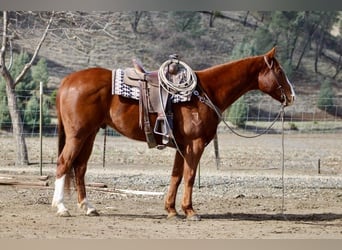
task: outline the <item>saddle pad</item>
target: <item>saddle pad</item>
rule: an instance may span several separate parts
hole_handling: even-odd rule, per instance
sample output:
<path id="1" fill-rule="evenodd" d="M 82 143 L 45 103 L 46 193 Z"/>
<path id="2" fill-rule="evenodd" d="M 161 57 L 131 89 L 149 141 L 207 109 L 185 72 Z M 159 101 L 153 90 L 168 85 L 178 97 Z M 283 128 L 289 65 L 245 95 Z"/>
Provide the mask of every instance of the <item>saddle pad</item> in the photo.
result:
<path id="1" fill-rule="evenodd" d="M 140 99 L 140 88 L 135 86 L 131 86 L 124 83 L 124 70 L 120 69 L 117 69 L 115 72 L 113 69 L 112 75 L 113 79 L 112 80 L 112 95 L 117 94 L 115 95 L 120 95 L 127 98 L 138 100 Z"/>
<path id="2" fill-rule="evenodd" d="M 113 70 L 112 75 L 112 95 L 117 94 L 115 95 L 120 95 L 124 97 L 136 100 L 140 100 L 140 88 L 136 86 L 132 86 L 125 83 L 125 71 L 121 69 L 116 69 L 118 70 Z M 171 97 L 172 103 L 177 103 L 190 101 L 191 97 L 191 95 L 189 95 L 185 97 L 181 95 L 177 94 L 176 94 L 172 96 Z"/>

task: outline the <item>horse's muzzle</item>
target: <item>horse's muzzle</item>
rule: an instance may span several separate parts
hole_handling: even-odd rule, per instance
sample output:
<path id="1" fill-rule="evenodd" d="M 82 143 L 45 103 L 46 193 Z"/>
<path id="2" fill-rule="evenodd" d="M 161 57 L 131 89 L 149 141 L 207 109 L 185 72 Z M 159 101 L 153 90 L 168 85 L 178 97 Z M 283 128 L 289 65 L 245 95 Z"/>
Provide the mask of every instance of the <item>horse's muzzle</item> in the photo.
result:
<path id="1" fill-rule="evenodd" d="M 285 106 L 290 106 L 294 104 L 296 97 L 296 95 L 295 94 L 291 94 L 290 97 L 286 96 L 285 101 Z"/>

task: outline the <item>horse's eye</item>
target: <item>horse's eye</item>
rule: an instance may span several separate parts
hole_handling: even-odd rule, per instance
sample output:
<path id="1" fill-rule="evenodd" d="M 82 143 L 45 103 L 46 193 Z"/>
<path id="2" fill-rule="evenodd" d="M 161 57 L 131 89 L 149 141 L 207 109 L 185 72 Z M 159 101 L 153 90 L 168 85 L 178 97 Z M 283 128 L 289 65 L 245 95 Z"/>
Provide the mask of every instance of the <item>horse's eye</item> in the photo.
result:
<path id="1" fill-rule="evenodd" d="M 277 75 L 279 76 L 283 76 L 284 74 L 282 70 L 281 69 L 277 69 L 276 72 Z"/>

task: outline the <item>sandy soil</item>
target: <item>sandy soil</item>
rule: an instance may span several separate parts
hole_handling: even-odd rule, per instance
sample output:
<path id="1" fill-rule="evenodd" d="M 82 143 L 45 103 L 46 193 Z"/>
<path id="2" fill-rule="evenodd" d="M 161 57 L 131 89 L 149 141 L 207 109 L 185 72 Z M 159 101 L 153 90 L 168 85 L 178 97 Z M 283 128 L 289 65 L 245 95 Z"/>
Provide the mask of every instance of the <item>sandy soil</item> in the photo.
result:
<path id="1" fill-rule="evenodd" d="M 108 189 L 96 188 L 88 188 L 88 197 L 100 212 L 100 217 L 89 217 L 82 214 L 77 208 L 75 190 L 66 198 L 66 203 L 73 217 L 65 218 L 56 217 L 56 211 L 51 205 L 54 178 L 56 143 L 56 138 L 44 138 L 44 162 L 43 175 L 50 175 L 48 187 L 39 187 L 16 185 L 0 185 L 0 238 L 6 239 L 37 238 L 49 239 L 64 238 L 83 238 L 176 239 L 242 239 L 269 238 L 342 239 L 342 157 L 340 151 L 342 144 L 342 134 L 308 135 L 286 134 L 285 149 L 284 200 L 283 199 L 281 160 L 281 135 L 266 135 L 257 139 L 243 139 L 231 134 L 219 134 L 221 164 L 216 168 L 213 146 L 209 144 L 201 161 L 200 174 L 194 189 L 194 206 L 202 217 L 200 222 L 191 222 L 184 219 L 167 221 L 164 209 L 164 195 L 167 191 L 174 151 L 170 148 L 162 151 L 148 149 L 144 143 L 139 143 L 120 137 L 107 137 L 106 154 L 106 167 L 102 166 L 103 139 L 100 135 L 96 141 L 87 174 L 87 182 L 102 182 L 108 185 Z M 31 179 L 39 175 L 37 139 L 28 139 L 30 160 L 33 164 L 27 167 L 13 167 L 14 150 L 10 138 L 1 138 L 0 169 L 0 176 L 11 175 Z M 146 191 L 141 194 L 123 193 L 122 189 L 133 191 Z M 317 172 L 318 158 L 321 163 L 321 174 Z M 178 196 L 178 208 L 180 203 L 182 188 Z"/>

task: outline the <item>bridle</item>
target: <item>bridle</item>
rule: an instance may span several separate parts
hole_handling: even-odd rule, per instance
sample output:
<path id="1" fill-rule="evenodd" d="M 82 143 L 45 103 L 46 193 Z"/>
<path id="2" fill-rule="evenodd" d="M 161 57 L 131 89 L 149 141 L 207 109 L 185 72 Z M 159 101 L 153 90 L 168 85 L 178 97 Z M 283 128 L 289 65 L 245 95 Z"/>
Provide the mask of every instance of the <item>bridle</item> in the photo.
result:
<path id="1" fill-rule="evenodd" d="M 273 67 L 273 63 L 274 63 L 272 59 L 271 63 L 271 65 L 268 61 L 266 56 L 264 56 L 264 60 L 267 66 L 270 70 L 275 79 L 278 86 L 278 88 L 281 92 L 281 95 L 284 101 L 283 101 L 282 105 L 286 107 L 287 101 L 284 88 L 280 83 L 278 77 L 275 73 Z"/>
<path id="2" fill-rule="evenodd" d="M 285 102 L 281 103 L 281 108 L 277 115 L 272 122 L 269 127 L 268 127 L 260 133 L 255 135 L 249 136 L 243 135 L 236 132 L 225 120 L 220 110 L 210 99 L 206 93 L 198 83 L 197 88 L 198 90 L 193 91 L 193 93 L 199 100 L 201 102 L 205 104 L 213 110 L 217 115 L 220 121 L 222 121 L 231 132 L 238 136 L 245 138 L 255 138 L 265 134 L 270 130 L 278 119 L 281 118 L 283 124 L 284 120 L 284 110 L 287 101 L 284 89 L 281 84 L 280 84 L 277 76 L 274 71 L 273 66 L 273 62 L 272 60 L 271 65 L 267 60 L 266 56 L 264 56 L 264 59 L 267 66 L 271 71 L 273 75 L 274 76 L 279 89 L 280 89 L 282 97 L 283 97 L 284 101 Z M 203 96 L 199 94 L 202 92 Z"/>

